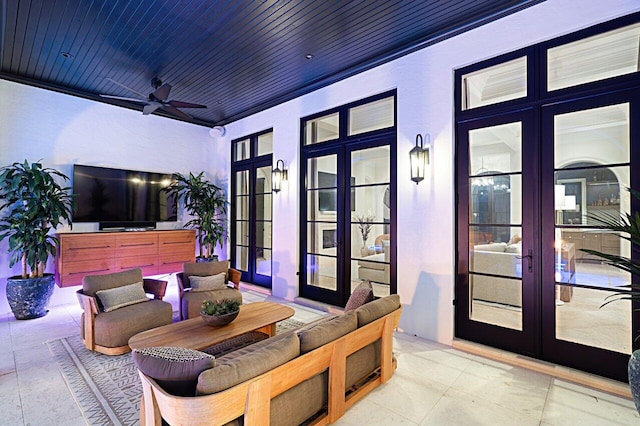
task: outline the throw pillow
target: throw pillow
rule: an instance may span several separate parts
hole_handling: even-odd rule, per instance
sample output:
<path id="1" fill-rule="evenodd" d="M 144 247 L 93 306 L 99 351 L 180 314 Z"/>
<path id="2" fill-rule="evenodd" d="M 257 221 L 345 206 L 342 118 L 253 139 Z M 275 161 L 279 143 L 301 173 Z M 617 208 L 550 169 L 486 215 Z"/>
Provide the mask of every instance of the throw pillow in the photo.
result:
<path id="1" fill-rule="evenodd" d="M 104 312 L 108 312 L 127 306 L 148 301 L 142 282 L 139 282 L 131 284 L 104 290 L 100 290 L 96 292 L 96 295 L 102 305 Z"/>
<path id="2" fill-rule="evenodd" d="M 366 303 L 373 301 L 374 298 L 372 286 L 369 280 L 363 280 L 354 290 L 349 298 L 345 307 L 345 312 L 349 311 L 354 310 L 359 307 Z"/>
<path id="3" fill-rule="evenodd" d="M 200 351 L 179 347 L 150 347 L 132 350 L 132 357 L 137 367 L 141 372 L 157 381 L 159 385 L 169 393 L 180 396 L 195 396 L 197 380 L 200 373 L 215 366 L 215 357 Z"/>
<path id="4" fill-rule="evenodd" d="M 227 288 L 225 281 L 226 274 L 223 272 L 214 275 L 202 277 L 198 276 L 190 276 L 189 280 L 191 288 L 191 291 L 198 292 L 203 291 L 222 290 Z"/>

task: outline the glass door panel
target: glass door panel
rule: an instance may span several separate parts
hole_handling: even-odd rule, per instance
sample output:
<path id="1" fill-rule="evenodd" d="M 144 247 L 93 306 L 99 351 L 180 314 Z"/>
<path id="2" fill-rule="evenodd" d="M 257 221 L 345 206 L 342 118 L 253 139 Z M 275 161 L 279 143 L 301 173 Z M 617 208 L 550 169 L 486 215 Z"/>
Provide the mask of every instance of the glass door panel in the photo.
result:
<path id="1" fill-rule="evenodd" d="M 249 170 L 242 170 L 235 173 L 235 195 L 234 200 L 235 204 L 234 215 L 236 229 L 235 240 L 235 255 L 232 267 L 244 273 L 248 273 L 249 269 L 250 219 L 249 215 L 250 211 L 250 189 Z M 237 144 L 235 146 L 242 146 Z"/>
<path id="2" fill-rule="evenodd" d="M 555 222 L 554 229 L 555 243 L 554 269 L 556 301 L 555 312 L 555 339 L 627 354 L 632 352 L 631 305 L 628 301 L 620 301 L 600 307 L 620 286 L 631 284 L 631 274 L 606 264 L 600 257 L 583 250 L 593 250 L 612 255 L 630 256 L 630 243 L 619 236 L 599 229 L 597 218 L 625 216 L 630 210 L 630 193 L 624 190 L 630 186 L 630 103 L 622 103 L 553 115 L 554 157 L 554 200 Z"/>
<path id="3" fill-rule="evenodd" d="M 255 254 L 254 258 L 255 266 L 255 274 L 254 281 L 259 284 L 264 280 L 270 283 L 271 271 L 271 231 L 272 209 L 272 199 L 271 184 L 272 170 L 270 165 L 256 168 L 255 185 Z"/>
<path id="4" fill-rule="evenodd" d="M 338 175 L 337 155 L 327 155 L 307 159 L 307 187 L 306 191 L 307 205 L 307 230 L 306 239 L 307 243 L 306 266 L 306 285 L 336 292 L 338 288 L 337 248 L 338 222 L 338 199 L 337 195 Z"/>
<path id="5" fill-rule="evenodd" d="M 351 174 L 349 181 L 350 229 L 351 240 L 350 249 L 350 283 L 349 294 L 364 280 L 370 281 L 374 290 L 374 296 L 381 297 L 390 294 L 391 272 L 391 257 L 395 241 L 392 241 L 390 230 L 390 147 L 387 145 L 378 147 L 355 150 L 350 153 L 350 162 L 349 167 Z"/>
<path id="6" fill-rule="evenodd" d="M 522 300 L 522 173 L 522 123 L 515 122 L 469 130 L 469 186 L 470 190 L 469 205 L 469 315 L 472 320 L 519 330 L 523 329 Z"/>

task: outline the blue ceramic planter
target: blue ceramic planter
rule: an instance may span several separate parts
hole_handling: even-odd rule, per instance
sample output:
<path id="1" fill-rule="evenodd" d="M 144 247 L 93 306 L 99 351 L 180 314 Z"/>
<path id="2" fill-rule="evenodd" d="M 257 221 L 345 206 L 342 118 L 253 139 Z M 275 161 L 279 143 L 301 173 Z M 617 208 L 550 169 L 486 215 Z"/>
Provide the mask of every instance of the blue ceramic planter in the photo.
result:
<path id="1" fill-rule="evenodd" d="M 629 360 L 628 367 L 628 376 L 630 388 L 634 401 L 638 413 L 640 413 L 640 350 L 635 350 L 632 354 Z"/>
<path id="2" fill-rule="evenodd" d="M 48 313 L 48 306 L 55 284 L 54 276 L 51 274 L 46 274 L 42 277 L 34 278 L 22 278 L 18 276 L 7 278 L 6 295 L 11 309 L 16 319 L 20 320 L 38 318 L 44 316 Z"/>

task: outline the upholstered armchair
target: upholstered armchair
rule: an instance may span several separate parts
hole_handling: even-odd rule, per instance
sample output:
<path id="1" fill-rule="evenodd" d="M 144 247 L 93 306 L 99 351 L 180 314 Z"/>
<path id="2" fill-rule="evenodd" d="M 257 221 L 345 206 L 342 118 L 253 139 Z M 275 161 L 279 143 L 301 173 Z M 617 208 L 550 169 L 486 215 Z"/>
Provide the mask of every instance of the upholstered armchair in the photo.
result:
<path id="1" fill-rule="evenodd" d="M 128 344 L 129 338 L 138 333 L 153 328 L 172 323 L 172 305 L 161 300 L 165 294 L 167 282 L 143 277 L 140 269 L 133 269 L 121 272 L 99 275 L 88 275 L 83 278 L 82 290 L 77 291 L 78 299 L 84 311 L 81 318 L 81 334 L 84 344 L 87 349 L 109 355 L 118 355 L 130 351 Z M 147 293 L 153 295 L 153 299 L 148 298 Z"/>
<path id="2" fill-rule="evenodd" d="M 184 263 L 182 272 L 177 274 L 177 281 L 179 289 L 179 297 L 180 315 L 182 320 L 197 317 L 200 311 L 203 300 L 235 300 L 242 304 L 242 294 L 238 289 L 241 276 L 241 272 L 229 267 L 229 261 L 218 262 Z"/>

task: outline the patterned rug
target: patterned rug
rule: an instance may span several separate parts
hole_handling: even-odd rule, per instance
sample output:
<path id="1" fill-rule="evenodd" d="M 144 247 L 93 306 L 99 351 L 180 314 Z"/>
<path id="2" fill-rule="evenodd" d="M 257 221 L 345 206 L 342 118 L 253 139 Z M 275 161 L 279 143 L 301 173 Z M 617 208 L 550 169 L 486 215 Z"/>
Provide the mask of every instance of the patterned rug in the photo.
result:
<path id="1" fill-rule="evenodd" d="M 68 337 L 47 342 L 48 347 L 55 358 L 59 368 L 74 398 L 78 404 L 86 420 L 89 425 L 139 425 L 139 407 L 142 391 L 136 368 L 129 353 L 117 356 L 109 356 L 87 350 L 84 346 L 79 335 Z M 300 327 L 303 323 L 293 319 L 289 319 L 277 323 L 276 329 L 277 333 Z"/>

